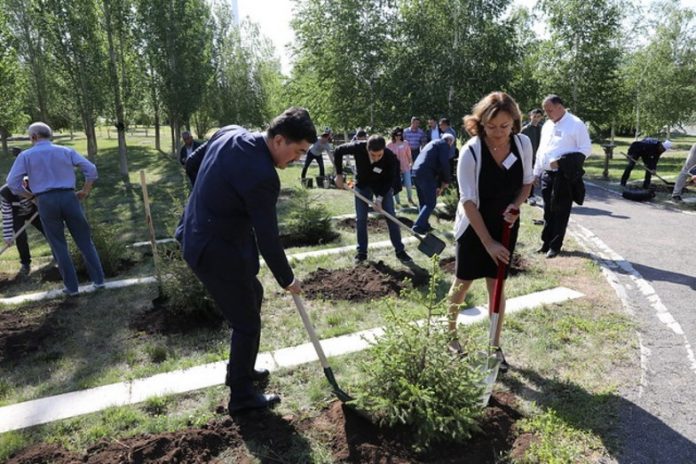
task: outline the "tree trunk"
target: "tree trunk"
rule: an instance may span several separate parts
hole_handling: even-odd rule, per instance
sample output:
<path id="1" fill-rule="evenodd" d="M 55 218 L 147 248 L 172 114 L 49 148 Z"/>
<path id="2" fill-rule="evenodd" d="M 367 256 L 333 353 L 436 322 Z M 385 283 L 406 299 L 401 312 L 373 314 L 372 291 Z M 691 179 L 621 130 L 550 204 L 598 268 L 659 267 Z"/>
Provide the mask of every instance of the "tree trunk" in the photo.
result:
<path id="1" fill-rule="evenodd" d="M 5 156 L 9 156 L 9 151 L 7 138 L 8 134 L 4 131 L 0 131 L 0 135 L 2 147 L 2 151 Z"/>
<path id="2" fill-rule="evenodd" d="M 89 123 L 85 125 L 85 128 L 87 140 L 87 146 L 88 158 L 92 163 L 96 163 L 97 145 L 95 125 L 93 122 L 89 122 Z"/>

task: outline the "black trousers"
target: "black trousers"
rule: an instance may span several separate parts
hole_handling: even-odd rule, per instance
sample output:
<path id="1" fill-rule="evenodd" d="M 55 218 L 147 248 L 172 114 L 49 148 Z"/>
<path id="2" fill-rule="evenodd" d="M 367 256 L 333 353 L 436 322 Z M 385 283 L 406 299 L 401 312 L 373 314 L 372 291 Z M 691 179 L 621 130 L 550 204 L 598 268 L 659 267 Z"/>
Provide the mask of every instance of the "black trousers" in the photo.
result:
<path id="1" fill-rule="evenodd" d="M 545 223 L 541 236 L 544 248 L 560 251 L 563 243 L 572 207 L 572 197 L 568 196 L 554 200 L 554 206 L 557 206 L 552 211 L 552 201 L 551 196 L 554 176 L 559 175 L 557 172 L 547 171 L 542 175 L 541 182 L 541 191 L 544 203 L 544 219 Z"/>
<path id="2" fill-rule="evenodd" d="M 638 156 L 629 158 L 628 163 L 625 169 L 620 182 L 622 186 L 626 185 L 631 173 L 635 166 L 639 157 L 648 169 L 655 171 L 660 156 L 648 155 L 640 155 Z M 651 181 L 652 174 L 648 170 L 644 170 L 645 172 L 643 187 L 645 189 L 649 188 Z"/>
<path id="3" fill-rule="evenodd" d="M 29 265 L 31 262 L 31 257 L 28 242 L 26 230 L 16 237 L 15 242 L 20 258 L 21 265 Z M 20 216 L 16 214 L 13 214 L 13 229 L 15 233 L 24 226 L 25 222 L 32 216 Z M 30 224 L 45 236 L 41 222 L 40 217 L 37 215 L 35 219 Z"/>
<path id="4" fill-rule="evenodd" d="M 301 174 L 301 178 L 306 178 L 306 173 L 312 161 L 316 160 L 319 166 L 320 174 L 321 177 L 324 177 L 325 173 L 323 159 L 323 155 L 316 156 L 312 154 L 307 153 L 304 165 Z"/>
<path id="5" fill-rule="evenodd" d="M 260 312 L 263 299 L 263 287 L 255 276 L 245 280 L 230 279 L 231 269 L 220 273 L 220 266 L 208 265 L 211 260 L 219 259 L 212 250 L 206 250 L 199 261 L 200 266 L 191 269 L 207 289 L 230 326 L 230 351 L 227 377 L 226 381 L 231 391 L 231 398 L 240 399 L 255 394 L 251 377 L 255 364 L 258 352 L 260 340 L 261 323 Z"/>

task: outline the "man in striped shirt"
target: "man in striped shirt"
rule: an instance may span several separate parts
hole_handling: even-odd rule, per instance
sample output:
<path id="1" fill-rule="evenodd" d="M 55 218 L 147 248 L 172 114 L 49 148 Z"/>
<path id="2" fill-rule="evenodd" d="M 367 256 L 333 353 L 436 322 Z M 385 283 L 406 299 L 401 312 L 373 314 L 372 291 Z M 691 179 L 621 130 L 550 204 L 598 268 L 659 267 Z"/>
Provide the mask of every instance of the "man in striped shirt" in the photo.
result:
<path id="1" fill-rule="evenodd" d="M 421 121 L 418 117 L 414 116 L 411 119 L 411 123 L 409 127 L 404 130 L 403 135 L 405 141 L 409 144 L 413 161 L 415 161 L 425 140 L 425 133 L 420 127 Z"/>

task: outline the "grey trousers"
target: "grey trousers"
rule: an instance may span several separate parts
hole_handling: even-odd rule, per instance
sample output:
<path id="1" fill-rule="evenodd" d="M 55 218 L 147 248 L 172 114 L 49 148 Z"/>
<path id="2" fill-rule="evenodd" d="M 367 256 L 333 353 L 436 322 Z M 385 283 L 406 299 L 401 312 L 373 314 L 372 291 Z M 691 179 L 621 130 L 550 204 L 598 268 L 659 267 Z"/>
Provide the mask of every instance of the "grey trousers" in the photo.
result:
<path id="1" fill-rule="evenodd" d="M 688 155 L 684 165 L 681 171 L 676 180 L 672 195 L 673 196 L 681 195 L 681 193 L 687 181 L 690 176 L 688 172 L 691 169 L 696 166 L 696 143 L 691 148 Z"/>

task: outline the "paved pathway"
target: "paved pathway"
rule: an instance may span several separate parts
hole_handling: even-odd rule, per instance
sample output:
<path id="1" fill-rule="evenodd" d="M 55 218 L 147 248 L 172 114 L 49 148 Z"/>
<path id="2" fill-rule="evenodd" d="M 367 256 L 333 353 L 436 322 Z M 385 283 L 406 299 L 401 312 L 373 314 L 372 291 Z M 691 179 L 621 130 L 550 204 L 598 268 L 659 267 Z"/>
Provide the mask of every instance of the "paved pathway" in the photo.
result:
<path id="1" fill-rule="evenodd" d="M 696 463 L 696 335 L 696 256 L 694 252 L 696 215 L 667 207 L 629 201 L 614 193 L 594 185 L 589 185 L 584 206 L 574 206 L 571 229 L 583 246 L 602 261 L 610 281 L 624 301 L 626 308 L 636 319 L 641 347 L 641 373 L 634 386 L 625 393 L 620 416 L 620 435 L 626 445 L 616 458 L 619 463 L 641 464 L 646 463 Z"/>

